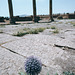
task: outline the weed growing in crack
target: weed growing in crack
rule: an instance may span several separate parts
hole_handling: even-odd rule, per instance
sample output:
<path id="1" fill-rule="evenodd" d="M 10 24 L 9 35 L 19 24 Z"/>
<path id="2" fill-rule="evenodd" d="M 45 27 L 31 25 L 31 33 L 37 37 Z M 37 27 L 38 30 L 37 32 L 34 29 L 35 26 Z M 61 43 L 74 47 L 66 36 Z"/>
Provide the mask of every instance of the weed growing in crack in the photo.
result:
<path id="1" fill-rule="evenodd" d="M 56 27 L 54 26 L 52 26 L 51 29 L 56 29 Z"/>
<path id="2" fill-rule="evenodd" d="M 75 75 L 73 72 L 67 71 L 69 72 L 63 72 L 63 75 Z"/>
<path id="3" fill-rule="evenodd" d="M 5 28 L 5 25 L 0 25 L 0 28 Z"/>
<path id="4" fill-rule="evenodd" d="M 25 28 L 22 30 L 26 31 L 31 29 L 30 28 Z"/>
<path id="5" fill-rule="evenodd" d="M 75 24 L 75 22 L 71 22 L 73 21 L 70 22 L 68 23 Z"/>
<path id="6" fill-rule="evenodd" d="M 47 28 L 38 28 L 35 30 L 38 30 L 38 32 L 42 32 Z"/>
<path id="7" fill-rule="evenodd" d="M 50 29 L 50 27 L 46 27 L 46 29 Z"/>
<path id="8" fill-rule="evenodd" d="M 61 75 L 75 75 L 75 73 L 74 72 L 66 71 L 68 72 L 63 72 L 63 74 Z M 32 74 L 28 74 L 25 72 L 19 72 L 20 75 L 30 75 Z M 48 73 L 47 73 L 46 75 L 52 75 Z M 55 73 L 55 75 L 60 75 L 57 73 Z"/>
<path id="9" fill-rule="evenodd" d="M 25 28 L 26 29 L 22 29 L 26 31 L 18 31 L 18 32 L 13 34 L 13 36 L 19 36 L 19 37 L 23 36 L 27 34 L 39 34 L 37 33 L 42 32 L 47 28 L 41 28 L 29 29 Z"/>
<path id="10" fill-rule="evenodd" d="M 0 30 L 0 33 L 3 33 L 3 30 Z"/>
<path id="11" fill-rule="evenodd" d="M 75 25 L 75 24 L 73 25 L 74 27 Z"/>
<path id="12" fill-rule="evenodd" d="M 49 25 L 50 25 L 50 23 L 46 24 Z"/>
<path id="13" fill-rule="evenodd" d="M 20 37 L 25 35 L 29 33 L 27 32 L 16 32 L 18 33 L 14 33 L 13 36 L 17 36 Z"/>
<path id="14" fill-rule="evenodd" d="M 25 67 L 24 65 L 25 69 L 25 72 L 23 71 L 24 72 L 20 71 L 19 74 L 22 75 L 37 75 L 41 72 L 42 68 L 42 64 L 40 60 L 37 58 L 33 56 L 30 56 L 30 58 L 29 56 L 25 62 Z M 75 73 L 71 71 L 65 71 L 61 74 L 64 75 L 75 75 Z M 48 71 L 46 75 L 51 75 Z M 59 75 L 56 71 L 55 75 Z"/>
<path id="15" fill-rule="evenodd" d="M 37 29 L 34 29 L 27 32 L 30 34 L 38 34 L 39 31 Z"/>
<path id="16" fill-rule="evenodd" d="M 54 33 L 59 33 L 59 30 L 57 29 L 52 32 Z"/>

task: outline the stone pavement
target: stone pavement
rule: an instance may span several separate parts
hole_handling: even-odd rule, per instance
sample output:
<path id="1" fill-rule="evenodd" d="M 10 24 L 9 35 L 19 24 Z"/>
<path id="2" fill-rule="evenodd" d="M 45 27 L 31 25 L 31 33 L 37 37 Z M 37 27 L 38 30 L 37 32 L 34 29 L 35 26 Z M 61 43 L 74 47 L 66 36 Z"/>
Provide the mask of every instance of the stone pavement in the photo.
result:
<path id="1" fill-rule="evenodd" d="M 38 34 L 29 34 L 22 37 L 19 37 L 13 36 L 10 34 L 10 28 L 9 30 L 6 29 L 11 26 L 7 26 L 4 28 L 4 32 L 5 33 L 0 33 L 0 75 L 19 75 L 18 73 L 21 71 L 25 71 L 24 68 L 24 63 L 27 57 L 32 56 L 32 55 L 38 57 L 40 59 L 41 59 L 43 66 L 42 70 L 40 74 L 41 75 L 46 75 L 49 71 L 49 75 L 55 75 L 55 73 L 58 73 L 60 75 L 65 71 L 71 71 L 75 72 L 75 26 L 74 28 L 72 24 L 66 24 L 64 23 L 71 21 L 75 21 L 73 20 L 61 20 L 55 23 L 51 23 L 49 26 L 48 23 L 44 24 L 42 23 L 42 26 L 41 25 L 41 24 L 36 24 L 38 23 L 34 24 L 28 26 L 32 27 L 30 26 L 39 27 L 37 26 L 41 27 L 51 26 L 52 26 L 52 25 L 57 27 L 60 31 L 58 34 L 53 34 L 51 31 L 50 33 L 51 29 L 47 29 L 43 32 Z M 18 28 L 23 28 L 23 26 L 20 26 L 19 24 Z M 11 27 L 12 31 L 11 32 L 13 32 L 15 25 L 12 29 Z M 25 23 L 24 27 L 26 26 L 27 26 Z M 6 30 L 8 31 L 6 32 L 5 32 Z M 61 22 L 63 23 L 60 23 Z"/>

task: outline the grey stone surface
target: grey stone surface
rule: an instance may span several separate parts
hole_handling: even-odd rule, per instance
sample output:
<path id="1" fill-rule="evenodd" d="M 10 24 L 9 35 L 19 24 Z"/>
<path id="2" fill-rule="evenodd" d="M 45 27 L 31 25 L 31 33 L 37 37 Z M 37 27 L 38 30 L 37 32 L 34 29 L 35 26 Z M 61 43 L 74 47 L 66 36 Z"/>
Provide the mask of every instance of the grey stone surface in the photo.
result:
<path id="1" fill-rule="evenodd" d="M 22 68 L 24 71 L 24 64 L 25 58 L 19 55 L 13 53 L 4 48 L 0 47 L 0 75 L 18 75 L 18 74 Z"/>
<path id="2" fill-rule="evenodd" d="M 17 40 L 21 38 L 11 36 L 11 35 L 6 34 L 2 33 L 4 34 L 0 34 L 0 45 L 3 44 L 14 41 L 15 40 Z"/>
<path id="3" fill-rule="evenodd" d="M 72 68 L 75 68 L 74 66 L 75 64 L 74 65 L 75 62 L 75 57 L 74 59 L 75 56 L 73 55 L 72 55 L 66 51 L 63 50 L 59 48 L 55 47 L 54 46 L 55 43 L 58 43 L 62 41 L 61 38 L 60 38 L 53 36 L 45 35 L 47 36 L 38 34 L 36 35 L 28 35 L 23 37 L 23 39 L 15 41 L 2 45 L 3 46 L 16 52 L 26 57 L 32 56 L 32 55 L 37 57 L 41 59 L 42 63 L 45 65 L 51 70 L 53 69 L 53 72 L 56 71 L 60 74 L 61 73 L 65 70 L 71 69 L 72 71 Z M 68 42 L 65 41 L 61 42 L 65 44 L 66 45 L 67 44 L 71 44 Z M 74 62 L 72 62 L 73 60 Z M 61 46 L 61 43 L 60 44 Z M 69 65 L 70 64 L 72 65 Z M 65 43 L 66 42 L 66 44 Z"/>
<path id="4" fill-rule="evenodd" d="M 48 71 L 49 73 L 49 75 L 55 75 L 55 73 L 59 73 L 57 74 L 62 75 L 62 72 L 65 71 L 70 71 L 70 70 L 74 72 L 75 72 L 75 49 L 74 51 L 75 47 L 75 25 L 74 27 L 72 23 L 71 25 L 71 22 L 75 22 L 75 20 L 57 20 L 57 21 L 50 23 L 39 23 L 29 24 L 13 25 L 7 25 L 3 28 L 0 28 L 1 29 L 3 29 L 4 33 L 0 34 L 0 75 L 19 75 L 18 72 L 22 71 L 20 70 L 24 71 L 24 63 L 27 57 L 32 56 L 32 55 L 37 57 L 42 60 L 43 65 L 42 72 L 41 71 L 40 75 L 47 75 Z M 52 27 L 50 26 L 55 26 L 59 31 L 59 33 L 55 34 L 51 31 L 54 31 L 55 29 L 54 30 L 50 28 L 51 29 L 46 29 L 45 31 L 38 34 L 29 34 L 22 37 L 20 37 L 12 36 L 12 34 L 16 31 L 18 31 L 24 28 L 31 28 L 48 27 Z"/>

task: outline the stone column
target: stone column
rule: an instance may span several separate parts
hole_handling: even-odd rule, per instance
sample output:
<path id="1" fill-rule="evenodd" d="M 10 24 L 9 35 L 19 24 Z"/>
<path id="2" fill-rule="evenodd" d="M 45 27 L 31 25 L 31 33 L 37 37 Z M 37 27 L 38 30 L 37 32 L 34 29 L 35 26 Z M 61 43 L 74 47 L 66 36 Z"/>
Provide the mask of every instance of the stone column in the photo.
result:
<path id="1" fill-rule="evenodd" d="M 75 10 L 74 13 L 75 15 Z"/>
<path id="2" fill-rule="evenodd" d="M 33 20 L 34 22 L 38 22 L 38 20 L 36 16 L 36 0 L 33 0 Z"/>
<path id="3" fill-rule="evenodd" d="M 12 4 L 12 0 L 8 0 L 8 4 L 10 17 L 10 24 L 15 24 L 15 22 L 13 16 L 13 9 Z"/>
<path id="4" fill-rule="evenodd" d="M 49 9 L 50 15 L 49 13 L 50 17 L 50 20 L 53 21 L 54 21 L 52 14 L 52 0 L 49 0 Z"/>

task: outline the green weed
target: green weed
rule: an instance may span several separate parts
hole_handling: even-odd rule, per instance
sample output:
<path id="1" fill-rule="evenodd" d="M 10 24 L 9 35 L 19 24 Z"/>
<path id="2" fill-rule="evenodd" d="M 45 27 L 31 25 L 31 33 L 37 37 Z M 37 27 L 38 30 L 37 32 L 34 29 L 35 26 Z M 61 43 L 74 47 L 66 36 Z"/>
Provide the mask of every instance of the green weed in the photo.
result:
<path id="1" fill-rule="evenodd" d="M 56 29 L 56 27 L 54 26 L 52 26 L 51 29 Z"/>
<path id="2" fill-rule="evenodd" d="M 75 25 L 75 24 L 73 25 L 74 27 Z"/>
<path id="3" fill-rule="evenodd" d="M 68 22 L 70 23 L 75 25 L 75 22 Z"/>
<path id="4" fill-rule="evenodd" d="M 40 28 L 30 29 L 24 28 L 26 29 L 22 29 L 26 31 L 27 32 L 21 31 L 19 31 L 15 34 L 14 32 L 13 36 L 19 36 L 19 37 L 23 36 L 27 34 L 39 34 L 37 33 L 42 32 L 46 29 L 44 28 Z"/>
<path id="5" fill-rule="evenodd" d="M 22 30 L 26 31 L 31 29 L 30 28 L 25 28 Z"/>
<path id="6" fill-rule="evenodd" d="M 0 30 L 0 33 L 3 33 L 3 30 Z"/>
<path id="7" fill-rule="evenodd" d="M 0 25 L 0 28 L 5 28 L 5 25 Z"/>
<path id="8" fill-rule="evenodd" d="M 58 29 L 57 29 L 52 32 L 54 33 L 59 33 Z"/>
<path id="9" fill-rule="evenodd" d="M 63 75 L 75 75 L 73 72 L 67 71 L 69 72 L 63 72 Z"/>

